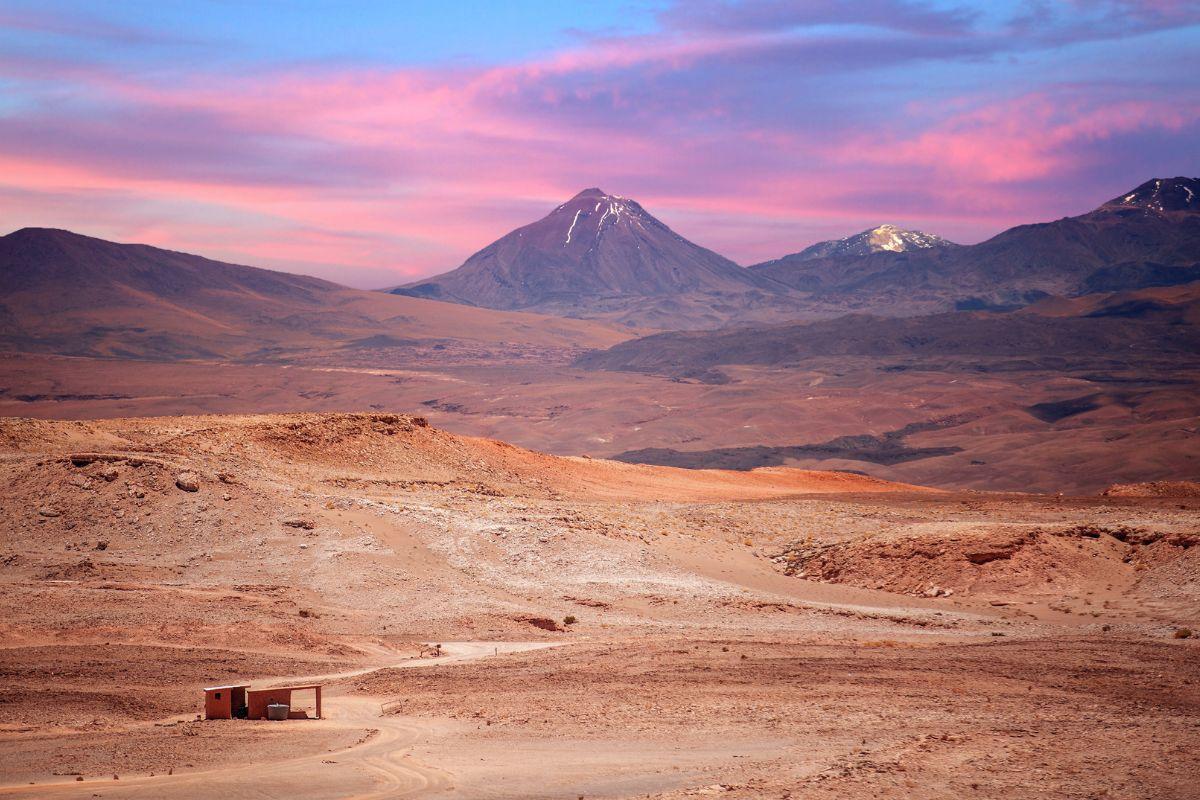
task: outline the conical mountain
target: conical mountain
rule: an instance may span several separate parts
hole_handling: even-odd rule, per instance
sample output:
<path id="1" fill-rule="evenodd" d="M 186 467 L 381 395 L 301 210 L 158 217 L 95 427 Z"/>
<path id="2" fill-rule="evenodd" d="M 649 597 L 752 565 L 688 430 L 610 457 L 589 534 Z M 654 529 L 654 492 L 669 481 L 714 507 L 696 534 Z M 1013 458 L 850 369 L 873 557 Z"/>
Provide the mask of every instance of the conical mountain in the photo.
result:
<path id="1" fill-rule="evenodd" d="M 648 298 L 666 299 L 695 293 L 725 295 L 757 290 L 778 295 L 787 290 L 767 277 L 754 275 L 731 261 L 680 236 L 631 199 L 593 188 L 584 190 L 536 222 L 517 229 L 471 256 L 459 269 L 394 290 L 398 293 L 500 309 L 533 309 L 564 313 L 585 313 L 620 302 Z"/>

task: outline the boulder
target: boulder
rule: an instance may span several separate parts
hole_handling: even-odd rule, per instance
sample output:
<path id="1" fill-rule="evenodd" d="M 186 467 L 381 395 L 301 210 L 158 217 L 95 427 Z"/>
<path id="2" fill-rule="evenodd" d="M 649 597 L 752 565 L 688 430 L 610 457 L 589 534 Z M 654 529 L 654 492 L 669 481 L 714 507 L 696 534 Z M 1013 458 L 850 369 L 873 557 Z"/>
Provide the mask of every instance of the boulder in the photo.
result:
<path id="1" fill-rule="evenodd" d="M 194 473 L 185 471 L 180 473 L 176 476 L 175 484 L 179 489 L 189 492 L 195 492 L 199 491 L 200 485 L 199 477 Z"/>

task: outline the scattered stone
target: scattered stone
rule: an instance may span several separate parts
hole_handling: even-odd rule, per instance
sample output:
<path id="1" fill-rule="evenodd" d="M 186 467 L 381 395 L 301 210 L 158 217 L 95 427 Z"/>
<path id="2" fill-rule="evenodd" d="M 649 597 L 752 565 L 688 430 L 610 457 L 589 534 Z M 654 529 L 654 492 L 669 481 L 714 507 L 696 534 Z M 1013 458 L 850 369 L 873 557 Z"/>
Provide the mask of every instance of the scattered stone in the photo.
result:
<path id="1" fill-rule="evenodd" d="M 45 506 L 38 508 L 38 514 L 43 517 L 52 518 L 56 518 L 61 515 L 58 510 Z"/>
<path id="2" fill-rule="evenodd" d="M 175 484 L 179 489 L 189 492 L 198 492 L 200 487 L 199 477 L 195 473 L 189 472 L 181 472 L 176 477 Z"/>
<path id="3" fill-rule="evenodd" d="M 284 526 L 300 529 L 311 530 L 315 528 L 315 522 L 306 518 L 296 517 L 294 518 L 289 518 L 281 521 Z"/>

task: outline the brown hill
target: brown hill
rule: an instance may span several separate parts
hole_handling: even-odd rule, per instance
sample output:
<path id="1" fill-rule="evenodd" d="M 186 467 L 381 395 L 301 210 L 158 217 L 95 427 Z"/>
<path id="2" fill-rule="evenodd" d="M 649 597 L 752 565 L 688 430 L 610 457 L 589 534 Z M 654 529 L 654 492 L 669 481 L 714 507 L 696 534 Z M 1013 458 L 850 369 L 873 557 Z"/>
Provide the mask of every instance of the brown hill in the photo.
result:
<path id="1" fill-rule="evenodd" d="M 123 461 L 154 456 L 156 466 L 187 463 L 204 480 L 209 468 L 216 483 L 219 464 L 235 459 L 269 475 L 286 468 L 328 475 L 332 469 L 340 482 L 378 484 L 380 475 L 386 475 L 388 484 L 452 486 L 475 493 L 528 494 L 586 499 L 661 500 L 730 500 L 850 492 L 936 491 L 849 473 L 777 468 L 749 471 L 691 470 L 633 464 L 583 457 L 558 457 L 520 448 L 501 441 L 457 435 L 431 427 L 423 418 L 396 414 L 293 414 L 92 421 L 85 424 L 0 417 L 0 448 L 12 453 L 55 452 L 78 461 Z"/>
<path id="2" fill-rule="evenodd" d="M 1141 497 L 1187 498 L 1200 497 L 1200 482 L 1194 481 L 1153 481 L 1139 483 L 1115 484 L 1105 489 L 1101 494 L 1107 497 L 1128 497 L 1132 498 Z"/>
<path id="3" fill-rule="evenodd" d="M 1192 363 L 1200 351 L 1200 329 L 1195 323 L 1200 305 L 1200 294 L 1187 286 L 1168 291 L 1158 290 L 1049 301 L 1019 312 L 956 312 L 900 318 L 857 315 L 801 324 L 747 327 L 705 332 L 669 332 L 623 342 L 605 351 L 585 354 L 577 363 L 585 368 L 655 373 L 685 377 L 703 377 L 709 369 L 723 365 L 787 365 L 820 356 L 1018 356 L 1067 358 L 1100 357 L 1121 359 L 1169 356 Z"/>
<path id="4" fill-rule="evenodd" d="M 598 324 L 464 307 L 350 289 L 320 279 L 219 262 L 139 244 L 120 244 L 53 229 L 24 229 L 0 238 L 0 348 L 15 351 L 152 359 L 222 358 L 268 360 L 347 347 L 410 346 L 449 342 L 563 348 L 591 347 L 618 342 L 626 335 Z"/>

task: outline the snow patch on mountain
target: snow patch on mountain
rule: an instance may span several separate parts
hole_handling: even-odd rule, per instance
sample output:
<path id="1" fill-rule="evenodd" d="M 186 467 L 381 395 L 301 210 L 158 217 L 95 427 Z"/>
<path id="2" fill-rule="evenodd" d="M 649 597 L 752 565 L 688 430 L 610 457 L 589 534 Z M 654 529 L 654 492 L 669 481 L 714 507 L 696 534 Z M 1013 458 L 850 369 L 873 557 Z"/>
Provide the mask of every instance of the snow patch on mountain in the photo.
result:
<path id="1" fill-rule="evenodd" d="M 1196 199 L 1200 191 L 1200 179 L 1183 177 L 1176 177 L 1167 179 L 1152 179 L 1139 186 L 1131 192 L 1106 204 L 1107 207 L 1134 207 L 1162 213 L 1180 211 L 1200 211 L 1200 202 Z"/>
<path id="2" fill-rule="evenodd" d="M 956 245 L 939 236 L 918 231 L 904 229 L 894 225 L 884 224 L 843 239 L 820 242 L 809 247 L 797 254 L 794 258 L 801 260 L 840 256 L 861 256 L 879 252 L 902 252 Z"/>

